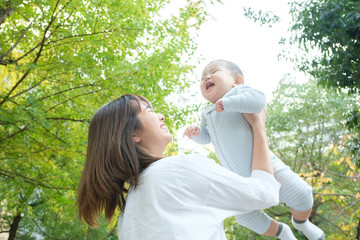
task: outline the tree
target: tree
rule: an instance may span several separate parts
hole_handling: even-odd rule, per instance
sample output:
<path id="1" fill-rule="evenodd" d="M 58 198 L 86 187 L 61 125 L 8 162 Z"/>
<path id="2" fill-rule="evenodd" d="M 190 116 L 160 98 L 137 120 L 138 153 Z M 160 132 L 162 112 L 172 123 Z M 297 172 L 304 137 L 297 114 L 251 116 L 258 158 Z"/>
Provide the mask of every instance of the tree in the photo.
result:
<path id="1" fill-rule="evenodd" d="M 273 94 L 275 98 L 267 105 L 267 120 L 266 125 L 270 148 L 281 159 L 313 187 L 314 197 L 314 206 L 310 220 L 322 228 L 326 235 L 326 239 L 351 239 L 360 232 L 358 228 L 360 211 L 360 197 L 359 190 L 360 172 L 351 161 L 350 153 L 346 147 L 351 134 L 344 125 L 343 112 L 350 105 L 360 105 L 355 97 L 344 92 L 335 92 L 317 87 L 317 82 L 313 80 L 299 85 L 288 75 L 281 80 L 277 89 Z M 269 239 L 269 237 L 261 236 L 237 224 L 235 218 L 227 218 L 224 225 L 227 239 Z M 270 216 L 279 221 L 286 223 L 291 227 L 291 210 L 282 203 L 277 206 L 265 210 Z M 215 153 L 211 151 L 208 157 L 218 160 Z M 296 238 L 301 239 L 300 233 L 293 228 Z"/>
<path id="2" fill-rule="evenodd" d="M 293 44 L 297 44 L 305 53 L 310 54 L 310 57 L 293 58 L 302 60 L 298 64 L 298 68 L 314 77 L 322 86 L 337 89 L 348 89 L 349 93 L 359 96 L 360 86 L 360 13 L 360 2 L 349 0 L 323 0 L 319 1 L 311 0 L 306 1 L 292 3 L 291 13 L 293 17 L 293 25 L 291 30 L 294 34 L 292 41 Z M 359 144 L 360 140 L 359 108 L 350 107 L 343 112 L 346 113 L 347 125 L 355 134 L 349 142 L 349 148 L 351 149 L 353 160 L 355 160 L 360 168 L 360 160 L 359 156 L 360 150 Z"/>
<path id="3" fill-rule="evenodd" d="M 359 235 L 360 196 L 359 191 L 360 172 L 351 161 L 350 153 L 346 147 L 351 133 L 344 126 L 343 111 L 350 105 L 360 105 L 356 98 L 344 92 L 335 92 L 316 87 L 317 83 L 313 80 L 303 84 L 298 84 L 288 76 L 284 76 L 274 94 L 274 99 L 267 105 L 267 133 L 270 147 L 274 153 L 297 173 L 313 187 L 314 197 L 313 211 L 310 220 L 322 228 L 326 235 L 326 239 L 353 239 L 354 235 Z M 228 239 L 269 239 L 268 237 L 260 236 L 237 224 L 234 218 L 230 218 L 225 221 L 225 228 Z M 291 210 L 283 204 L 279 205 L 265 210 L 273 218 L 290 226 Z M 293 229 L 295 236 L 301 240 L 300 233 Z M 217 159 L 212 153 L 210 157 Z"/>
<path id="4" fill-rule="evenodd" d="M 310 219 L 324 230 L 328 239 L 350 239 L 359 233 L 358 225 L 359 221 L 359 181 L 360 172 L 351 161 L 350 153 L 346 147 L 351 133 L 344 126 L 343 112 L 351 106 L 359 107 L 360 103 L 356 100 L 356 96 L 348 95 L 346 91 L 335 92 L 316 87 L 317 83 L 313 80 L 303 84 L 298 84 L 287 78 L 281 81 L 277 89 L 274 93 L 274 98 L 267 108 L 267 127 L 270 147 L 276 155 L 288 165 L 313 187 L 314 195 L 314 201 L 313 212 Z M 290 213 L 288 208 L 285 212 L 281 206 L 274 210 L 270 208 L 269 213 L 281 220 L 288 221 Z M 281 216 L 287 212 L 285 219 Z"/>
<path id="5" fill-rule="evenodd" d="M 354 97 L 343 93 L 329 92 L 324 89 L 316 87 L 317 83 L 313 81 L 302 84 L 298 84 L 285 75 L 274 94 L 274 99 L 267 105 L 267 132 L 270 147 L 274 153 L 288 165 L 313 187 L 314 195 L 314 207 L 310 219 L 324 230 L 327 239 L 352 239 L 359 231 L 357 225 L 359 221 L 360 208 L 359 201 L 360 197 L 358 184 L 360 173 L 350 161 L 349 152 L 345 147 L 350 133 L 343 125 L 344 121 L 342 114 L 348 104 L 359 104 Z M 267 237 L 258 235 L 242 227 L 236 223 L 235 218 L 230 218 L 225 221 L 225 228 L 228 239 L 270 239 Z M 290 217 L 292 212 L 284 204 L 280 204 L 264 211 L 278 221 L 287 223 L 291 227 Z M 301 240 L 300 233 L 293 229 L 295 236 Z"/>
<path id="6" fill-rule="evenodd" d="M 9 239 L 14 239 L 16 235 L 24 239 L 40 236 L 44 238 L 69 239 L 69 237 L 83 239 L 98 234 L 77 222 L 74 204 L 77 185 L 84 161 L 88 123 L 95 110 L 105 103 L 125 93 L 135 93 L 144 95 L 152 102 L 157 110 L 174 116 L 166 120 L 171 129 L 180 123 L 188 113 L 187 109 L 166 101 L 171 94 L 178 93 L 191 84 L 184 76 L 193 68 L 186 62 L 196 47 L 192 39 L 192 32 L 199 28 L 205 19 L 204 1 L 190 1 L 178 11 L 178 15 L 162 18 L 159 13 L 169 1 L 163 0 L 123 0 L 119 1 L 39 0 L 20 1 L 16 0 L 3 0 L 0 4 L 0 109 L 0 176 L 1 232 L 9 232 Z M 111 235 L 113 223 L 99 231 Z"/>
<path id="7" fill-rule="evenodd" d="M 323 85 L 335 88 L 348 88 L 354 92 L 360 91 L 360 42 L 357 40 L 360 39 L 360 2 L 348 0 L 324 0 L 318 1 L 308 0 L 310 1 L 298 2 L 293 3 L 292 8 L 290 12 L 293 17 L 293 25 L 291 30 L 295 33 L 294 38 L 304 50 L 315 48 L 320 50 L 320 54 L 316 55 L 312 60 L 305 62 L 303 66 L 306 70 L 309 73 Z"/>

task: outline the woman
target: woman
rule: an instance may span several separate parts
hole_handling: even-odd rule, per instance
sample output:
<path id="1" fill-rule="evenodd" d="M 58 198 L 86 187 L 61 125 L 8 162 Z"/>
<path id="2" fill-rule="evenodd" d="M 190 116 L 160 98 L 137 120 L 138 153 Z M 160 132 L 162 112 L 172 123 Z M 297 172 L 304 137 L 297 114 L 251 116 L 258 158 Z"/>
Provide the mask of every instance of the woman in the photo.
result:
<path id="1" fill-rule="evenodd" d="M 119 239 L 125 240 L 160 239 L 197 239 L 226 239 L 223 227 L 223 221 L 228 217 L 270 207 L 278 203 L 279 184 L 273 176 L 273 171 L 265 131 L 265 113 L 259 114 L 247 114 L 246 119 L 252 127 L 254 138 L 254 146 L 251 178 L 242 177 L 218 165 L 214 161 L 197 154 L 168 157 L 163 157 L 163 150 L 173 139 L 164 123 L 164 115 L 154 113 L 151 105 L 146 98 L 136 95 L 125 95 L 101 107 L 92 119 L 89 130 L 87 156 L 78 191 L 77 203 L 79 208 L 79 217 L 92 226 L 96 226 L 99 214 L 104 210 L 106 219 L 110 221 L 118 205 L 121 211 L 118 227 Z"/>

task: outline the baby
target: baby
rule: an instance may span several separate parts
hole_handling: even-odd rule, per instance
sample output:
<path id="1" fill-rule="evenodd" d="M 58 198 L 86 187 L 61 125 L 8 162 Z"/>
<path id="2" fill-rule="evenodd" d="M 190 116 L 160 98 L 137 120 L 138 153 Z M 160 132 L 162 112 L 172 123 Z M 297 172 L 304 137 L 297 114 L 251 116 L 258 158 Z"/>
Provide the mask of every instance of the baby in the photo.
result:
<path id="1" fill-rule="evenodd" d="M 200 127 L 196 126 L 190 126 L 185 129 L 184 135 L 200 144 L 205 144 L 212 143 L 219 158 L 221 165 L 244 177 L 249 177 L 251 173 L 251 166 L 253 146 L 253 140 L 251 128 L 241 113 L 257 113 L 266 107 L 266 100 L 263 93 L 247 86 L 243 85 L 243 75 L 239 67 L 230 61 L 222 60 L 216 60 L 209 63 L 203 71 L 200 85 L 202 96 L 212 104 L 206 106 L 202 113 Z M 275 178 L 281 183 L 280 196 L 280 200 L 290 207 L 292 212 L 292 222 L 294 227 L 300 231 L 310 240 L 321 240 L 325 239 L 324 232 L 319 228 L 308 220 L 312 210 L 313 201 L 312 188 L 271 152 Z M 271 218 L 265 213 L 261 211 L 253 211 L 247 214 L 236 216 L 238 223 L 260 234 L 268 236 L 277 236 L 279 239 L 288 240 L 296 239 L 289 226 L 284 223 L 280 223 Z"/>

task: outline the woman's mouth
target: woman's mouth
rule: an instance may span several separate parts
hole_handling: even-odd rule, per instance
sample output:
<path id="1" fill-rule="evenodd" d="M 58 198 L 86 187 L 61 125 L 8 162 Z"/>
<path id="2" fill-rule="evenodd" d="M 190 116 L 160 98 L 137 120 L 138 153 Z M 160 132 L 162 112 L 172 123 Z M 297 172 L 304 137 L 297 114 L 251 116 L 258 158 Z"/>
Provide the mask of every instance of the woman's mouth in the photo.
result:
<path id="1" fill-rule="evenodd" d="M 165 130 L 168 131 L 169 131 L 165 124 L 162 124 L 160 127 L 160 128 Z"/>

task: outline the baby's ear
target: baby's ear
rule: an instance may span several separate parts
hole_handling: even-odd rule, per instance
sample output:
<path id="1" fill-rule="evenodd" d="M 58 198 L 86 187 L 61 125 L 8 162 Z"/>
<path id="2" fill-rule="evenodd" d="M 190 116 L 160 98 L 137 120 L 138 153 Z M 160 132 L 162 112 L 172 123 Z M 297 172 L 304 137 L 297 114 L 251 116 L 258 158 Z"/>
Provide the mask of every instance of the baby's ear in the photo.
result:
<path id="1" fill-rule="evenodd" d="M 234 84 L 236 85 L 240 85 L 243 84 L 243 77 L 240 75 L 236 75 L 234 80 L 235 80 Z"/>

